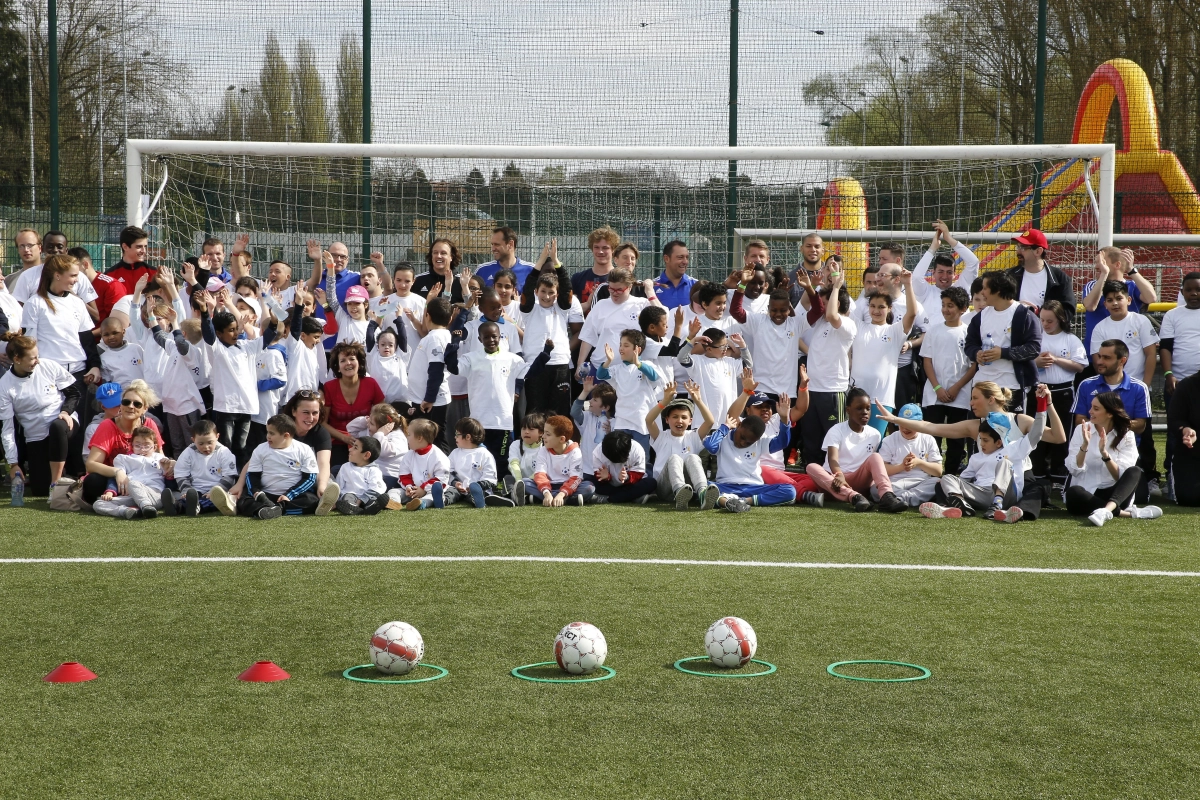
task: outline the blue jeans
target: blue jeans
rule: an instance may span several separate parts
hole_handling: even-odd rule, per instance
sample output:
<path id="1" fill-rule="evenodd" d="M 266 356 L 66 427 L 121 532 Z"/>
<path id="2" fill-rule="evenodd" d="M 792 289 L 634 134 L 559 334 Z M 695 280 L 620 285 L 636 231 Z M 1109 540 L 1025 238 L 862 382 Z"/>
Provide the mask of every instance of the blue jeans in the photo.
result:
<path id="1" fill-rule="evenodd" d="M 595 494 L 595 487 L 591 482 L 584 480 L 579 485 L 573 493 L 582 497 L 585 503 Z M 531 498 L 542 498 L 542 493 L 533 480 L 528 478 L 523 480 L 525 487 L 527 497 Z M 563 485 L 562 483 L 553 484 L 550 486 L 552 494 L 556 494 Z"/>

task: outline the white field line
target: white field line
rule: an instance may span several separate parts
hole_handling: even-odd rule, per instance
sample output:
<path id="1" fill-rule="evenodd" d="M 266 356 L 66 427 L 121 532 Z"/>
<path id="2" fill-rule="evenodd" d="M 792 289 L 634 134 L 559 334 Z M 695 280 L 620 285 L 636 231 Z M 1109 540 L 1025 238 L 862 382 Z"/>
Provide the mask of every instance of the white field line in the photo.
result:
<path id="1" fill-rule="evenodd" d="M 611 558 L 532 556 L 344 556 L 140 556 L 102 557 L 0 558 L 0 565 L 91 564 L 218 563 L 266 563 L 289 562 L 312 563 L 339 562 L 360 563 L 383 562 L 418 563 L 470 563 L 474 562 L 627 565 L 803 569 L 1002 573 L 1187 578 L 1200 578 L 1200 571 L 1139 570 L 1125 569 L 903 564 L 844 563 L 830 562 L 789 562 L 647 558 Z"/>

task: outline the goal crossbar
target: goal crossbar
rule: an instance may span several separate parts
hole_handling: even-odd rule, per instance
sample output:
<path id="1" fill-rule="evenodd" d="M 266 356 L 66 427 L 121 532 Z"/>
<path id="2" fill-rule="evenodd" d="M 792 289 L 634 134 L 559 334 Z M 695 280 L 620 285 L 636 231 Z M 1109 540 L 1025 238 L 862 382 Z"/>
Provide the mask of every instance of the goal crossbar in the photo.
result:
<path id="1" fill-rule="evenodd" d="M 814 233 L 831 242 L 929 242 L 933 230 L 913 230 L 793 229 L 735 228 L 735 250 L 739 252 L 747 240 L 760 239 L 770 242 L 797 242 Z M 1200 247 L 1200 234 L 1112 233 L 1112 245 L 1130 247 Z M 1017 233 L 1001 231 L 950 231 L 962 243 L 997 244 L 1009 243 Z M 1043 232 L 1050 244 L 1084 242 L 1095 245 L 1101 236 L 1097 233 L 1077 232 Z"/>
<path id="2" fill-rule="evenodd" d="M 341 158 L 428 159 L 631 161 L 876 161 L 943 161 L 959 159 L 973 161 L 1001 159 L 1046 160 L 1093 159 L 1099 161 L 1099 188 L 1097 192 L 1098 227 L 1097 240 L 1100 247 L 1112 244 L 1116 146 L 1110 143 L 1092 144 L 992 145 L 966 146 L 718 146 L 705 147 L 635 146 L 522 146 L 427 144 L 355 144 L 186 140 L 131 139 L 126 142 L 126 213 L 129 224 L 141 224 L 142 156 L 191 155 Z"/>

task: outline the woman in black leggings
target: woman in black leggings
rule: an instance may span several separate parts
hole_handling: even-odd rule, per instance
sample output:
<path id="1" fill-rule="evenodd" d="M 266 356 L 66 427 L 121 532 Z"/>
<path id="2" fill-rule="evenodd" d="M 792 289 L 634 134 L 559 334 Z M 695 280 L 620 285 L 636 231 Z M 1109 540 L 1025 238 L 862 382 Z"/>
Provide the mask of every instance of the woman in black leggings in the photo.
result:
<path id="1" fill-rule="evenodd" d="M 1139 454 L 1136 439 L 1130 428 L 1130 419 L 1117 392 L 1104 392 L 1094 397 L 1089 410 L 1089 421 L 1077 426 L 1070 442 L 1066 464 L 1071 479 L 1064 496 L 1068 512 L 1076 516 L 1087 516 L 1092 525 L 1102 526 L 1116 515 L 1144 519 L 1158 518 L 1163 511 L 1156 506 L 1136 507 L 1131 503 L 1142 473 L 1137 464 Z"/>
<path id="2" fill-rule="evenodd" d="M 27 481 L 30 495 L 43 496 L 62 477 L 67 459 L 71 434 L 79 423 L 73 416 L 82 395 L 78 380 L 56 362 L 40 360 L 36 340 L 9 332 L 2 337 L 7 343 L 6 353 L 13 366 L 0 380 L 0 422 L 6 459 L 12 466 L 12 474 Z M 28 475 L 21 469 L 23 463 L 28 465 Z"/>

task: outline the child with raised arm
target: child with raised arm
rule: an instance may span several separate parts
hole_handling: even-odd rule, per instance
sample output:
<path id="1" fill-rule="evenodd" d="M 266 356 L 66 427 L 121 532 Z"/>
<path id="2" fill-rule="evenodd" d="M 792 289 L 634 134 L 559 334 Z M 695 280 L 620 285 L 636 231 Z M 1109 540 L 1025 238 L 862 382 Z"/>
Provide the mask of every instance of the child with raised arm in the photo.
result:
<path id="1" fill-rule="evenodd" d="M 142 426 L 134 429 L 131 436 L 132 454 L 117 455 L 112 463 L 117 473 L 109 480 L 107 489 L 93 505 L 93 510 L 98 514 L 131 520 L 137 517 L 152 519 L 157 516 L 165 486 L 166 474 L 170 473 L 174 463 L 158 451 L 158 438 L 154 429 Z"/>
<path id="2" fill-rule="evenodd" d="M 769 450 L 780 451 L 786 446 L 790 429 L 785 427 L 775 439 L 768 442 L 764 440 L 766 424 L 760 416 L 750 416 L 740 420 L 730 415 L 725 423 L 710 433 L 704 440 L 704 447 L 717 457 L 717 478 L 715 487 L 719 494 L 716 505 L 734 513 L 747 512 L 751 507 L 789 504 L 795 501 L 796 491 L 790 484 L 772 485 L 764 483 L 761 470 L 761 456 Z"/>
<path id="3" fill-rule="evenodd" d="M 535 458 L 532 476 L 514 484 L 513 499 L 517 508 L 527 504 L 527 497 L 540 497 L 544 507 L 561 507 L 568 503 L 581 506 L 594 494 L 595 489 L 592 483 L 584 479 L 581 448 L 571 439 L 575 427 L 570 418 L 557 414 L 546 420 L 543 436 L 543 445 Z"/>
<path id="4" fill-rule="evenodd" d="M 878 452 L 882 438 L 877 430 L 869 426 L 871 415 L 870 399 L 862 388 L 855 387 L 846 394 L 846 421 L 833 426 L 826 435 L 822 444 L 826 457 L 824 465 L 813 463 L 806 468 L 808 474 L 822 491 L 850 504 L 855 512 L 872 511 L 872 505 L 866 496 L 872 486 L 879 492 L 879 510 L 894 513 L 902 511 L 908 507 L 893 492 L 884 462 Z"/>
<path id="5" fill-rule="evenodd" d="M 216 426 L 209 420 L 199 420 L 190 427 L 192 443 L 181 452 L 174 468 L 174 475 L 179 492 L 174 492 L 169 488 L 162 490 L 162 508 L 169 517 L 181 513 L 190 517 L 197 516 L 203 511 L 217 511 L 226 516 L 234 516 L 235 507 L 227 492 L 238 480 L 238 471 L 232 451 L 219 443 Z"/>
<path id="6" fill-rule="evenodd" d="M 572 406 L 571 415 L 580 433 L 581 450 L 583 451 L 583 474 L 593 474 L 594 470 L 592 455 L 594 448 L 600 444 L 605 436 L 614 429 L 613 419 L 617 402 L 617 393 L 609 383 L 596 383 L 593 376 L 589 375 L 583 379 L 581 393 Z M 541 427 L 537 435 L 540 440 Z M 528 473 L 523 477 L 531 477 Z"/>
<path id="7" fill-rule="evenodd" d="M 409 402 L 411 396 L 408 381 L 408 360 L 405 354 L 409 346 L 406 327 L 402 319 L 397 317 L 389 327 L 381 327 L 373 320 L 367 331 L 366 340 L 366 358 L 368 374 L 376 380 L 384 394 L 385 401 L 392 404 Z"/>
<path id="8" fill-rule="evenodd" d="M 451 307 L 449 302 L 440 296 L 427 303 L 422 325 L 426 332 L 417 347 L 410 362 L 408 375 L 410 392 L 414 405 L 408 409 L 406 415 L 409 419 L 422 418 L 435 423 L 435 436 L 443 430 L 451 397 L 446 374 L 445 352 L 451 341 L 451 335 L 448 327 L 451 321 Z M 444 452 L 450 451 L 444 434 L 437 443 Z"/>
<path id="9" fill-rule="evenodd" d="M 912 273 L 902 269 L 900 276 L 903 283 L 906 302 L 902 319 L 892 319 L 893 297 L 886 292 L 877 292 L 869 298 L 869 321 L 859 326 L 851 347 L 851 376 L 855 385 L 866 391 L 868 398 L 878 398 L 889 412 L 894 411 L 899 359 L 909 334 L 913 327 L 918 306 L 913 297 Z M 881 437 L 886 432 L 887 422 L 877 416 L 873 407 L 869 424 L 879 432 Z"/>
<path id="10" fill-rule="evenodd" d="M 407 434 L 409 450 L 402 458 L 400 469 L 399 488 L 390 493 L 392 498 L 405 504 L 406 510 L 415 511 L 431 508 L 444 509 L 444 490 L 449 481 L 449 462 L 446 455 L 435 443 L 440 435 L 437 424 L 427 419 L 416 419 L 407 424 Z M 431 303 L 444 302 L 440 297 Z"/>
<path id="11" fill-rule="evenodd" d="M 922 394 L 923 418 L 935 423 L 957 423 L 971 418 L 970 387 L 977 365 L 965 356 L 965 341 L 968 329 L 963 318 L 970 301 L 967 290 L 956 285 L 941 292 L 941 307 L 943 322 L 933 324 L 927 332 L 921 350 L 927 381 Z M 946 472 L 956 474 L 962 469 L 967 453 L 967 440 L 962 438 L 948 439 L 944 467 Z M 935 439 L 939 447 L 941 440 Z"/>
<path id="12" fill-rule="evenodd" d="M 645 452 L 651 445 L 645 422 L 645 416 L 657 397 L 658 373 L 650 363 L 641 361 L 640 356 L 645 347 L 645 335 L 638 329 L 627 329 L 621 332 L 619 342 L 620 357 L 618 362 L 611 345 L 605 343 L 605 360 L 597 373 L 596 379 L 609 382 L 615 390 L 617 395 L 614 423 L 614 429 L 627 431 Z"/>
<path id="13" fill-rule="evenodd" d="M 313 315 L 315 300 L 312 294 L 307 291 L 303 283 L 295 285 L 294 303 L 290 311 L 289 334 L 286 341 L 287 357 L 287 382 L 282 395 L 285 402 L 302 390 L 319 391 L 322 384 L 322 377 L 325 371 L 325 352 L 321 343 L 324 336 L 325 321 Z"/>
<path id="14" fill-rule="evenodd" d="M 374 515 L 387 508 L 389 499 L 381 470 L 376 463 L 380 455 L 380 442 L 372 436 L 359 436 L 351 442 L 348 451 L 348 461 L 340 467 L 337 475 L 334 479 L 340 490 L 335 509 L 343 515 Z"/>
<path id="15" fill-rule="evenodd" d="M 520 311 L 523 316 L 525 335 L 531 342 L 552 341 L 554 345 L 545 369 L 536 377 L 529 378 L 526 383 L 526 407 L 532 411 L 546 411 L 563 415 L 570 414 L 570 348 L 573 324 L 570 280 L 563 268 L 559 267 L 553 271 L 535 271 L 528 277 L 520 303 Z M 525 349 L 526 359 L 531 362 L 540 352 L 531 347 Z"/>
<path id="16" fill-rule="evenodd" d="M 456 448 L 449 456 L 450 469 L 449 484 L 445 489 L 444 500 L 446 506 L 467 498 L 477 508 L 488 506 L 513 507 L 514 502 L 495 493 L 498 481 L 496 460 L 487 448 L 482 446 L 486 433 L 480 421 L 466 416 L 458 421 L 455 434 Z"/>
<path id="17" fill-rule="evenodd" d="M 134 379 L 144 379 L 144 353 L 141 345 L 125 340 L 126 329 L 123 321 L 115 317 L 109 317 L 100 324 L 101 342 L 98 348 L 101 364 L 101 383 L 116 382 L 124 388 Z"/>
<path id="18" fill-rule="evenodd" d="M 207 366 L 202 349 L 187 339 L 177 321 L 177 310 L 173 307 L 164 308 L 165 316 L 156 316 L 149 333 L 154 344 L 146 345 L 161 354 L 164 360 L 158 365 L 163 383 L 161 402 L 166 419 L 167 432 L 172 452 L 177 455 L 185 451 L 190 443 L 192 426 L 201 418 L 206 409 L 196 378 Z"/>
<path id="19" fill-rule="evenodd" d="M 1047 411 L 1051 409 L 1049 388 L 1044 384 L 1039 384 L 1036 389 L 1037 409 L 1033 424 L 1026 435 L 1012 440 L 1008 416 L 995 412 L 980 422 L 978 441 L 980 451 L 972 456 L 967 467 L 959 476 L 942 475 L 941 488 L 947 499 L 946 507 L 930 502 L 922 504 L 919 513 L 929 518 L 959 518 L 965 515 L 972 516 L 978 511 L 998 522 L 1014 523 L 1024 518 L 1036 519 L 1041 509 L 1041 493 L 1035 493 L 1024 499 L 1024 470 L 1022 466 L 1042 437 L 1047 425 Z"/>
<path id="20" fill-rule="evenodd" d="M 650 362 L 658 373 L 660 382 L 665 383 L 675 382 L 674 373 L 681 346 L 690 346 L 691 342 L 680 339 L 683 329 L 684 308 L 680 306 L 674 309 L 674 324 L 672 336 L 667 340 L 668 322 L 668 311 L 661 306 L 653 305 L 642 310 L 639 315 L 638 325 L 645 336 L 646 343 L 642 355 L 642 360 Z"/>
<path id="21" fill-rule="evenodd" d="M 664 386 L 662 399 L 647 413 L 646 424 L 653 441 L 655 455 L 653 476 L 657 482 L 657 493 L 660 499 L 673 502 L 676 511 L 686 511 L 694 496 L 702 510 L 711 510 L 717 503 L 719 489 L 708 481 L 700 457 L 704 446 L 702 441 L 712 430 L 714 420 L 700 393 L 699 386 L 692 382 L 685 386 L 691 399 L 676 398 L 676 384 L 672 382 Z M 690 429 L 697 409 L 701 413 L 702 423 L 697 430 Z M 665 427 L 660 432 L 660 420 L 665 420 Z"/>

